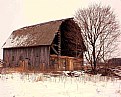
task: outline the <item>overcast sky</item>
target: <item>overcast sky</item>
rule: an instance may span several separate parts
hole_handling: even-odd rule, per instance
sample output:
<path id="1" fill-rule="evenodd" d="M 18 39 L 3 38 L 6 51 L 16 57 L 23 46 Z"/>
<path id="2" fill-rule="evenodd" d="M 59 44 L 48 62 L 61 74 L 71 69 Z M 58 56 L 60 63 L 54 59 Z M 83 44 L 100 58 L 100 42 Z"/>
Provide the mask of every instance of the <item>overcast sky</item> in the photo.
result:
<path id="1" fill-rule="evenodd" d="M 74 16 L 76 10 L 80 8 L 87 7 L 92 4 L 95 3 L 97 4 L 100 3 L 103 5 L 110 5 L 114 11 L 117 16 L 117 18 L 120 22 L 121 24 L 121 0 L 0 0 L 0 48 L 3 48 L 2 47 L 3 44 L 12 32 L 13 31 L 22 27 L 29 26 L 27 25 L 39 24 L 37 23 L 47 22 L 53 20 L 62 19 L 72 17 Z M 1 59 L 3 55 L 2 53 L 2 49 L 1 49 L 0 50 L 0 57 Z M 121 48 L 121 44 L 120 42 L 119 48 Z M 119 54 L 121 57 L 121 52 Z M 120 52 L 120 49 L 119 50 Z"/>

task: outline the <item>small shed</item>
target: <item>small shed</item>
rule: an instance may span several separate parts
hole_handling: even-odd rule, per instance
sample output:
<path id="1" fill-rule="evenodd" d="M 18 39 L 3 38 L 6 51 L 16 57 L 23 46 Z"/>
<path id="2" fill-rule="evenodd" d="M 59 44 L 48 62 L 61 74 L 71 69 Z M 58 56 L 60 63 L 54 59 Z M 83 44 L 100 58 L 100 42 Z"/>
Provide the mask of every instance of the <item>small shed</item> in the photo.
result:
<path id="1" fill-rule="evenodd" d="M 79 26 L 77 25 L 73 19 L 74 18 L 66 18 L 68 19 L 64 19 L 47 22 L 21 28 L 12 32 L 12 33 L 3 46 L 3 59 L 6 63 L 6 67 L 18 67 L 22 65 L 20 64 L 24 64 L 24 67 L 28 69 L 34 69 L 39 70 L 46 69 L 50 68 L 53 63 L 52 63 L 53 55 L 54 55 L 58 56 L 56 58 L 58 62 L 57 65 L 59 65 L 60 56 L 66 56 L 81 59 L 83 62 L 83 53 L 86 49 L 83 40 L 80 30 Z M 84 63 L 82 62 L 79 64 L 81 65 Z"/>

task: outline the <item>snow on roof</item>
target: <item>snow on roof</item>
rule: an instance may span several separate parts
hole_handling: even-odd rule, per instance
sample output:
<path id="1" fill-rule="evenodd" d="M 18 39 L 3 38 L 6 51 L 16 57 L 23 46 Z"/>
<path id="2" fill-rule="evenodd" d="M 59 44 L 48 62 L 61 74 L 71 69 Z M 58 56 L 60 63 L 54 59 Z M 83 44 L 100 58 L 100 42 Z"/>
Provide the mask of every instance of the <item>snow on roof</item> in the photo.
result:
<path id="1" fill-rule="evenodd" d="M 13 32 L 4 44 L 3 47 L 3 48 L 7 48 L 22 47 L 32 46 L 45 45 L 51 45 L 52 42 L 54 38 L 55 33 L 57 33 L 62 22 L 66 20 L 68 19 L 61 19 L 63 20 L 60 20 L 52 21 L 48 22 L 39 24 L 31 26 L 26 27 L 13 31 Z M 67 18 L 69 19 L 73 19 L 71 18 Z"/>

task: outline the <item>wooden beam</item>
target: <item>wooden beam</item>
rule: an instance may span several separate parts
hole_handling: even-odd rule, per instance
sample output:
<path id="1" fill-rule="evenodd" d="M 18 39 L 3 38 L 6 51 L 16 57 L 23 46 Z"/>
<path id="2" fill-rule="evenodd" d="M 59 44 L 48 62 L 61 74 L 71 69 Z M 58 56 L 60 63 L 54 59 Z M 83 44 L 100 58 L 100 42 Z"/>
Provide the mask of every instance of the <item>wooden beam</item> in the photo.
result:
<path id="1" fill-rule="evenodd" d="M 58 56 L 61 56 L 61 33 L 62 32 L 58 31 Z"/>
<path id="2" fill-rule="evenodd" d="M 80 52 L 77 56 L 78 59 L 82 54 L 82 52 Z"/>
<path id="3" fill-rule="evenodd" d="M 60 62 L 61 50 L 61 34 L 60 29 L 57 34 L 58 34 L 58 67 L 61 71 L 62 67 Z"/>
<path id="4" fill-rule="evenodd" d="M 54 47 L 53 46 L 52 44 L 51 47 L 52 49 L 55 53 L 56 54 L 58 55 L 58 53 Z"/>

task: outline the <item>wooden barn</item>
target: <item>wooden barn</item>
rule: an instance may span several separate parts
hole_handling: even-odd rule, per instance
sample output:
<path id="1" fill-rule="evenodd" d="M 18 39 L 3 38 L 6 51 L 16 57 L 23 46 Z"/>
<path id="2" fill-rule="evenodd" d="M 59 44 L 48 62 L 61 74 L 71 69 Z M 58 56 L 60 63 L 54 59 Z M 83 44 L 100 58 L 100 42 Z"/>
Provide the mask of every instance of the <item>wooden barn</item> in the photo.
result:
<path id="1" fill-rule="evenodd" d="M 3 59 L 6 63 L 5 67 L 15 67 L 24 66 L 24 68 L 29 69 L 33 69 L 40 70 L 45 69 L 43 70 L 50 69 L 65 70 L 69 70 L 80 69 L 80 66 L 83 65 L 83 52 L 86 50 L 80 30 L 79 26 L 77 25 L 73 19 L 74 18 L 66 18 L 68 19 L 64 19 L 53 21 L 48 22 L 34 25 L 21 28 L 12 32 L 12 33 L 3 46 Z"/>

